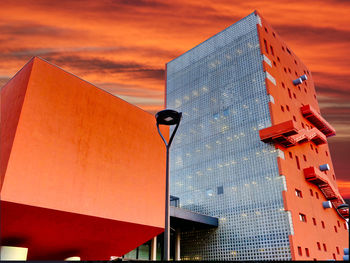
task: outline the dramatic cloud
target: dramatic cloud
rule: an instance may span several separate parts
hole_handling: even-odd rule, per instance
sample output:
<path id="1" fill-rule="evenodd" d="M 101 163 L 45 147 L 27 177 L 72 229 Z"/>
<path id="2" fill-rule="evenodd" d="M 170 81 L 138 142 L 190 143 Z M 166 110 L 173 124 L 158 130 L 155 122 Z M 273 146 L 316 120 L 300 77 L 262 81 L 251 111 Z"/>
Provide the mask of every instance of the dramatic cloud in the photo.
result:
<path id="1" fill-rule="evenodd" d="M 32 56 L 39 56 L 86 80 L 147 110 L 153 112 L 163 108 L 165 68 L 165 63 L 183 53 L 257 9 L 260 12 L 309 68 L 316 83 L 316 88 L 322 114 L 337 130 L 337 136 L 329 139 L 337 177 L 340 181 L 340 188 L 345 197 L 350 198 L 350 191 L 346 149 L 350 148 L 350 54 L 348 50 L 350 45 L 350 2 L 345 0 L 309 0 L 296 3 L 286 0 L 277 1 L 263 0 L 240 1 L 236 0 L 185 0 L 166 1 L 162 0 L 62 0 L 58 1 L 40 0 L 33 1 L 21 0 L 2 0 L 0 11 L 0 86 L 5 84 Z"/>

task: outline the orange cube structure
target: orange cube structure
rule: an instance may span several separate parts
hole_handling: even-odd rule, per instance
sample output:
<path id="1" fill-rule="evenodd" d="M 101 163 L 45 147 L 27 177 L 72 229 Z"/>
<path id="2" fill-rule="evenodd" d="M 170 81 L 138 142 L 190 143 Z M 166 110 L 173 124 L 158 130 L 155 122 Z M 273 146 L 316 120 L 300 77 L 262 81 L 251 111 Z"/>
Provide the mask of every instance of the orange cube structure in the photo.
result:
<path id="1" fill-rule="evenodd" d="M 1 206 L 1 245 L 28 247 L 28 260 L 39 259 L 61 260 L 72 255 L 79 255 L 82 260 L 109 260 L 111 256 L 121 256 L 164 231 L 165 179 L 165 147 L 157 132 L 154 116 L 39 58 L 32 58 L 1 90 L 0 172 Z"/>

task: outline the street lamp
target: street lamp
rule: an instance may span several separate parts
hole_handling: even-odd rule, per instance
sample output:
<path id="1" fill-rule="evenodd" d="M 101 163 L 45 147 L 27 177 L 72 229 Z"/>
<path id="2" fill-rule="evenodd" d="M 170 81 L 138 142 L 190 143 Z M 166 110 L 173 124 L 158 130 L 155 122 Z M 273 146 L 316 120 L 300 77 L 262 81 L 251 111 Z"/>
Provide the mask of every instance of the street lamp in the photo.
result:
<path id="1" fill-rule="evenodd" d="M 166 186 L 165 209 L 165 220 L 164 243 L 164 249 L 163 260 L 168 261 L 170 253 L 170 223 L 169 208 L 170 204 L 169 183 L 169 150 L 172 142 L 181 120 L 182 113 L 174 110 L 167 109 L 159 112 L 155 115 L 156 120 L 157 124 L 157 130 L 165 144 L 166 148 Z M 161 133 L 158 125 L 165 125 L 169 126 L 176 125 L 170 137 L 169 142 L 167 142 Z"/>

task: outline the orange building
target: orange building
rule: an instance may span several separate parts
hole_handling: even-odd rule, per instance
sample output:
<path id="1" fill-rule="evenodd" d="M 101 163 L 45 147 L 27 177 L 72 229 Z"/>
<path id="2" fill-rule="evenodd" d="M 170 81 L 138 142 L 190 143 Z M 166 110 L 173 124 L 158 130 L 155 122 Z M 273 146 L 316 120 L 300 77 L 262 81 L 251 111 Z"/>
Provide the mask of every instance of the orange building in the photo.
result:
<path id="1" fill-rule="evenodd" d="M 1 128 L 0 132 L 1 166 L 0 174 L 1 200 L 1 246 L 28 247 L 28 260 L 48 259 L 53 260 L 62 260 L 71 256 L 78 256 L 83 260 L 109 260 L 111 256 L 121 256 L 164 231 L 165 173 L 165 148 L 157 133 L 154 116 L 39 58 L 32 58 L 1 90 Z"/>

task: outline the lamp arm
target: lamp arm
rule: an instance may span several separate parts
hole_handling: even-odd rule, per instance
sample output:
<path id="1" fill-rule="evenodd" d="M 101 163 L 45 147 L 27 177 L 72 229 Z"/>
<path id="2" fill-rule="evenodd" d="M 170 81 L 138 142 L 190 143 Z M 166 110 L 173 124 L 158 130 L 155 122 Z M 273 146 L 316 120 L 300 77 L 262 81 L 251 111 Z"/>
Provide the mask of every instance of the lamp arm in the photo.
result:
<path id="1" fill-rule="evenodd" d="M 157 128 L 158 132 L 162 139 L 165 144 L 166 147 L 168 147 L 168 143 L 167 142 L 160 131 L 158 122 L 157 124 Z"/>
<path id="2" fill-rule="evenodd" d="M 180 118 L 178 123 L 177 123 L 175 128 L 171 136 L 168 144 L 167 147 L 170 147 L 171 144 L 178 128 L 181 120 L 182 113 L 180 113 Z"/>

